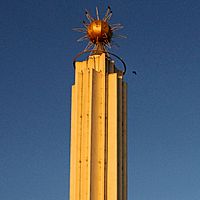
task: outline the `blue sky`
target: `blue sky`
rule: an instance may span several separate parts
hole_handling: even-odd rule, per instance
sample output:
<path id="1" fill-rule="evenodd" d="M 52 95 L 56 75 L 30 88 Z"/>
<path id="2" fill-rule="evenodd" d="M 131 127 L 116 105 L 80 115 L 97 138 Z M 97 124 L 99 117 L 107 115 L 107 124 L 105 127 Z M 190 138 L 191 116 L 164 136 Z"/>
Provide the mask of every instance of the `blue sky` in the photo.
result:
<path id="1" fill-rule="evenodd" d="M 110 23 L 122 23 L 125 28 L 119 32 L 128 36 L 126 40 L 115 40 L 121 45 L 119 49 L 112 49 L 113 52 L 121 56 L 127 62 L 127 71 L 125 79 L 128 83 L 128 190 L 129 200 L 200 200 L 200 194 L 200 36 L 200 2 L 195 0 L 155 0 L 95 1 L 41 0 L 35 1 L 31 0 L 7 1 L 0 0 L 0 200 L 67 200 L 69 193 L 69 155 L 71 86 L 74 81 L 74 73 L 72 65 L 72 58 L 85 47 L 86 43 L 77 43 L 76 41 L 81 35 L 71 30 L 75 27 L 81 27 L 86 7 L 93 15 L 95 11 L 95 5 L 99 7 L 101 17 L 109 4 L 114 12 Z M 136 70 L 138 75 L 134 76 L 131 70 Z"/>

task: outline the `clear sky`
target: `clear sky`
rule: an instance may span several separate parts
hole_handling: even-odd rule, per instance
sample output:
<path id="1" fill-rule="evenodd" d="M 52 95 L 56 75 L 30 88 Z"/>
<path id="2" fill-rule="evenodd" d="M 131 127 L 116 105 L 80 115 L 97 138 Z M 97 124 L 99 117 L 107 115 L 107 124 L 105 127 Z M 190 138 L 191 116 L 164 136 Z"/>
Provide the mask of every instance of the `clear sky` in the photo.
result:
<path id="1" fill-rule="evenodd" d="M 109 4 L 114 12 L 110 23 L 122 23 L 125 28 L 118 33 L 126 34 L 128 38 L 116 40 L 120 45 L 120 49 L 111 49 L 127 62 L 127 72 L 125 79 L 128 83 L 128 171 L 129 175 L 128 184 L 128 200 L 200 200 L 200 22 L 200 1 L 196 0 L 124 0 L 98 1 L 90 0 L 86 1 L 76 0 L 36 0 L 0 0 L 0 200 L 69 200 L 69 155 L 71 86 L 74 81 L 74 71 L 72 65 L 72 59 L 76 54 L 84 49 L 86 43 L 77 43 L 76 41 L 81 35 L 71 30 L 75 27 L 81 27 L 86 7 L 94 16 L 95 6 L 99 7 L 100 15 L 103 16 Z M 137 77 L 132 73 L 133 69 L 137 71 Z"/>

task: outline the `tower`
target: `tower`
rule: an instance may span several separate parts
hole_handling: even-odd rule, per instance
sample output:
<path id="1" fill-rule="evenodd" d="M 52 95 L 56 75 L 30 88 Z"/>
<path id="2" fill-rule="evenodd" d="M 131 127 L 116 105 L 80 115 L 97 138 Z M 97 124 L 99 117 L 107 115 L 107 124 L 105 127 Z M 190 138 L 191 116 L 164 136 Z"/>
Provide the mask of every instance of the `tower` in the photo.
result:
<path id="1" fill-rule="evenodd" d="M 94 49 L 89 51 L 93 52 L 87 59 L 81 62 L 75 61 L 75 82 L 72 88 L 71 125 L 70 170 L 70 200 L 127 200 L 127 127 L 126 116 L 127 110 L 126 106 L 127 96 L 127 85 L 123 80 L 123 71 L 118 69 L 105 48 L 106 45 L 110 43 L 113 31 L 107 21 L 112 12 L 109 7 L 103 20 L 99 20 L 97 9 L 97 19 L 93 19 L 87 12 L 86 15 L 90 22 L 86 27 L 87 32 L 87 36 L 94 45 Z M 88 51 L 88 49 L 83 52 Z"/>

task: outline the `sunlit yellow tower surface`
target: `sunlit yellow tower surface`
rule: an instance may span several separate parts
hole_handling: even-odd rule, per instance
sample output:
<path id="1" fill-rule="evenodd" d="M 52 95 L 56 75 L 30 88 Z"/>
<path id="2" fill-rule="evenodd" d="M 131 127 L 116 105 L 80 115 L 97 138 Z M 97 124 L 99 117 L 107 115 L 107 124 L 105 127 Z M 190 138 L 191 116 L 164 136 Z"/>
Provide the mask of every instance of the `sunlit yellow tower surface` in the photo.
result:
<path id="1" fill-rule="evenodd" d="M 106 45 L 110 44 L 114 29 L 107 23 L 112 13 L 109 7 L 103 20 L 99 19 L 97 8 L 97 19 L 94 19 L 86 12 L 89 24 L 84 23 L 87 37 L 94 46 L 92 50 L 86 49 L 83 53 L 90 51 L 91 55 L 85 60 L 81 62 L 75 61 L 75 82 L 72 88 L 71 125 L 70 170 L 70 200 L 127 200 L 127 123 L 126 119 L 127 113 L 127 85 L 123 80 L 124 71 L 117 69 L 114 62 L 110 57 L 110 53 L 106 52 Z"/>

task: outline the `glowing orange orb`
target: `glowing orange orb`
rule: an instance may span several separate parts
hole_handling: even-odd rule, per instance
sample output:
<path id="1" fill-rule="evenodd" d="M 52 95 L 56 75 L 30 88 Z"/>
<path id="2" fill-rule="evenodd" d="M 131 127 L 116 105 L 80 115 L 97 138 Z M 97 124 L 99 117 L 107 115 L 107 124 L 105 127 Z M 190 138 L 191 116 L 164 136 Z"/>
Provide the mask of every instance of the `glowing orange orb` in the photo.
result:
<path id="1" fill-rule="evenodd" d="M 95 44 L 99 42 L 107 44 L 108 43 L 111 41 L 112 33 L 111 27 L 109 25 L 106 21 L 100 20 L 95 20 L 93 21 L 88 25 L 87 30 L 87 34 L 91 42 Z"/>

